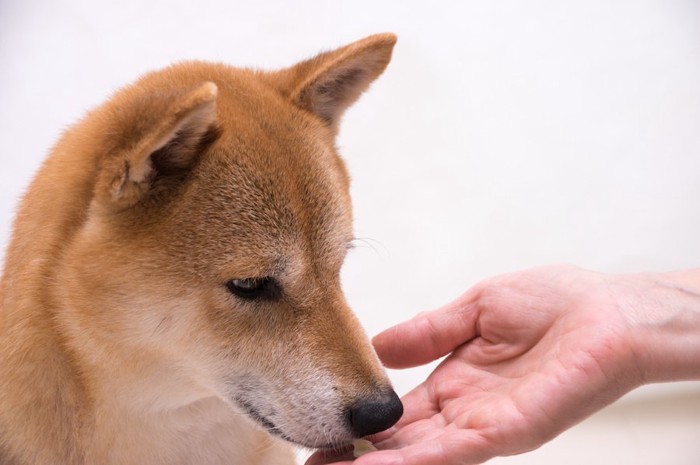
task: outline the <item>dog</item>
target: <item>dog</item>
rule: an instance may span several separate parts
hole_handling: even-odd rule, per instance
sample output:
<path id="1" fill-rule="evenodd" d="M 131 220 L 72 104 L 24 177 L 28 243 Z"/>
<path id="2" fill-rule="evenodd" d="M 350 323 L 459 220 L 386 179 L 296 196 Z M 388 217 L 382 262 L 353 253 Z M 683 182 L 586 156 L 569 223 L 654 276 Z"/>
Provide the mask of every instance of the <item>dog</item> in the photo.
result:
<path id="1" fill-rule="evenodd" d="M 185 62 L 145 75 L 93 110 L 63 135 L 37 174 L 20 205 L 7 254 L 0 291 L 0 461 L 1 465 L 242 464 L 294 464 L 293 444 L 309 448 L 339 447 L 392 426 L 402 414 L 402 405 L 362 329 L 342 295 L 339 272 L 353 235 L 348 171 L 333 145 L 341 115 L 388 65 L 396 39 L 393 34 L 378 34 L 278 71 L 267 72 L 202 62 Z"/>

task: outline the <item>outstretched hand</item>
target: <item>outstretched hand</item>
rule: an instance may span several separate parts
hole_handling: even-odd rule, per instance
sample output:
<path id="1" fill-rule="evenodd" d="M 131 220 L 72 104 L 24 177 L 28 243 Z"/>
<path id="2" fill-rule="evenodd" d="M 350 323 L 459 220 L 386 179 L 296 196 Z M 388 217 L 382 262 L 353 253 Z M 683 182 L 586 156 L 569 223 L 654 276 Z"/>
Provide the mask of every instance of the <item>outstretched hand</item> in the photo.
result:
<path id="1" fill-rule="evenodd" d="M 404 368 L 421 365 L 448 355 L 426 380 L 403 398 L 405 414 L 396 426 L 372 438 L 380 451 L 368 454 L 354 461 L 355 465 L 479 464 L 495 456 L 510 455 L 532 450 L 644 382 L 644 378 L 630 333 L 629 306 L 634 306 L 642 286 L 638 281 L 590 272 L 567 265 L 537 269 L 494 278 L 481 283 L 450 304 L 389 329 L 374 338 L 373 343 L 384 364 L 392 368 Z M 343 458 L 318 452 L 307 461 L 307 465 L 332 463 Z"/>

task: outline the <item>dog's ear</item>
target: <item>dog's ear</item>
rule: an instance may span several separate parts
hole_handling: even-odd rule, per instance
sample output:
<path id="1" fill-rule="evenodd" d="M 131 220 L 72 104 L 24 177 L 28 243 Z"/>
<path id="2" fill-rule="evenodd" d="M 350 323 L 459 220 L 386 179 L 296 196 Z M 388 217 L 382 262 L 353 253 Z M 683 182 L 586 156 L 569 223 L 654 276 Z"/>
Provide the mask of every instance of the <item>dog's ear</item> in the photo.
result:
<path id="1" fill-rule="evenodd" d="M 335 130 L 343 111 L 355 101 L 384 70 L 390 61 L 396 38 L 395 34 L 386 33 L 371 36 L 336 50 L 320 54 L 314 58 L 300 63 L 277 74 L 278 86 L 296 105 L 315 114 Z"/>
<path id="2" fill-rule="evenodd" d="M 124 110 L 124 114 L 117 115 L 118 108 L 112 112 L 119 127 L 114 129 L 116 137 L 122 143 L 103 164 L 96 186 L 96 198 L 102 204 L 118 211 L 135 204 L 160 181 L 166 178 L 175 178 L 190 169 L 196 162 L 204 146 L 216 135 L 216 108 L 217 86 L 211 82 L 206 82 L 193 89 L 179 92 L 153 95 L 140 98 L 138 105 L 126 105 L 131 111 Z"/>

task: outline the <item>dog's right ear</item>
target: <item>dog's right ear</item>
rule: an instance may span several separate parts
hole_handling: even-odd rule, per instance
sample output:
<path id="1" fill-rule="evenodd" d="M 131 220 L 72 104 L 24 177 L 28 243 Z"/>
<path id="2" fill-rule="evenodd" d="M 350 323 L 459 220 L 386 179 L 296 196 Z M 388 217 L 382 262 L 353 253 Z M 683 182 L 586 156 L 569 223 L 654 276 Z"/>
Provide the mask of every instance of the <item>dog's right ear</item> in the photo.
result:
<path id="1" fill-rule="evenodd" d="M 391 58 L 393 49 L 397 39 L 394 34 L 386 33 L 371 36 L 335 50 L 321 54 L 287 69 L 270 75 L 277 88 L 297 106 L 315 115 L 335 131 L 338 126 L 340 118 L 347 107 L 353 103 L 385 69 Z"/>
<path id="2" fill-rule="evenodd" d="M 155 93 L 149 96 L 134 99 L 138 104 L 126 104 L 119 108 L 119 99 L 110 114 L 115 126 L 110 129 L 114 133 L 107 136 L 119 141 L 101 167 L 95 190 L 96 201 L 111 210 L 122 210 L 136 204 L 164 178 L 172 178 L 190 169 L 196 162 L 203 149 L 216 135 L 216 108 L 217 86 L 211 82 L 206 82 L 193 89 L 179 92 L 163 94 Z M 132 100 L 127 94 L 121 98 Z"/>

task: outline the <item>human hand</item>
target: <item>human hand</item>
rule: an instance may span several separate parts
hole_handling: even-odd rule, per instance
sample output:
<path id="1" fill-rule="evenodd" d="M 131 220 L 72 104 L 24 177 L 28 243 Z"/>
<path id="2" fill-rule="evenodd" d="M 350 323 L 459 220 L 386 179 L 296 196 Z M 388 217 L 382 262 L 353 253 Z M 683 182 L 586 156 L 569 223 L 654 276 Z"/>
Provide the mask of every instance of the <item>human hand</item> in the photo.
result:
<path id="1" fill-rule="evenodd" d="M 372 438 L 380 451 L 368 454 L 354 461 L 354 465 L 464 465 L 481 463 L 495 456 L 511 455 L 534 449 L 644 382 L 645 375 L 640 367 L 639 346 L 631 335 L 632 313 L 640 307 L 645 278 L 637 276 L 633 279 L 596 273 L 569 266 L 558 266 L 537 269 L 498 277 L 482 282 L 445 307 L 416 317 L 376 336 L 373 342 L 380 357 L 387 367 L 404 368 L 420 365 L 450 354 L 425 381 L 403 398 L 405 414 L 396 426 Z M 330 463 L 340 458 L 319 452 L 310 458 L 307 465 Z"/>

